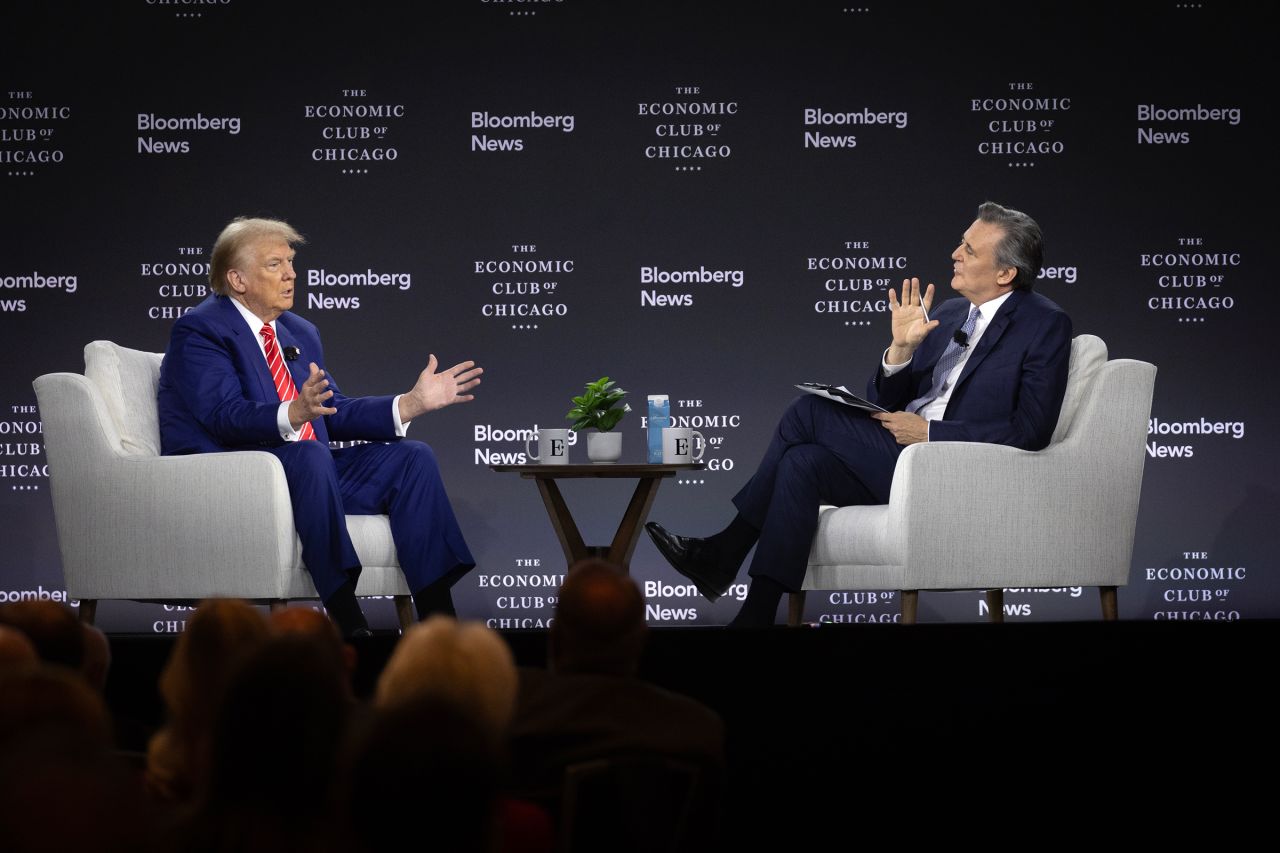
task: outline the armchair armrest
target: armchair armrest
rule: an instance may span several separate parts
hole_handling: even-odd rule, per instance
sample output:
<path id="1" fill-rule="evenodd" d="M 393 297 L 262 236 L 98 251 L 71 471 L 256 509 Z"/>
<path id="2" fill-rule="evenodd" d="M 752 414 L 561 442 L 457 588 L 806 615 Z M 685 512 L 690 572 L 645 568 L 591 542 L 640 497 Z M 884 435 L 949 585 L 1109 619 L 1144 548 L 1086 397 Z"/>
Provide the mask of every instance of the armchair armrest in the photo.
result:
<path id="1" fill-rule="evenodd" d="M 921 443 L 904 449 L 895 472 L 890 501 L 891 521 L 906 544 L 907 586 L 922 589 L 1061 585 L 1063 577 L 1077 577 L 1080 584 L 1125 584 L 1133 525 L 1126 523 L 1121 500 L 1109 486 L 1105 460 L 1060 443 L 1036 453 L 1000 445 L 964 442 Z"/>
<path id="2" fill-rule="evenodd" d="M 278 596 L 285 587 L 287 569 L 298 564 L 291 506 L 281 464 L 271 453 L 252 451 L 169 457 L 128 454 L 113 440 L 114 429 L 94 385 L 78 374 L 54 374 L 37 378 L 35 385 L 44 425 L 52 493 L 68 594 L 80 598 L 198 598 L 216 594 L 257 598 Z"/>

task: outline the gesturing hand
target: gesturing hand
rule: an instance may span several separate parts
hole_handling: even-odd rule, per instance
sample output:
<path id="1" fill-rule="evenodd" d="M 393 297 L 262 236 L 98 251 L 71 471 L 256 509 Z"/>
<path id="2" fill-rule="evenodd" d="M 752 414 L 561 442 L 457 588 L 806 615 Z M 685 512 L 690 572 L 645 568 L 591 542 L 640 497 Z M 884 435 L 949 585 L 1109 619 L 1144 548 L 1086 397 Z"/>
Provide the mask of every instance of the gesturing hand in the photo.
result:
<path id="1" fill-rule="evenodd" d="M 310 375 L 298 391 L 298 395 L 289 405 L 288 414 L 290 423 L 296 431 L 304 424 L 322 416 L 335 414 L 337 409 L 325 405 L 326 401 L 333 396 L 333 391 L 328 389 L 329 384 L 324 372 L 313 362 L 309 364 Z"/>
<path id="2" fill-rule="evenodd" d="M 464 361 L 446 370 L 437 372 L 438 361 L 432 353 L 425 369 L 421 373 L 412 389 L 400 398 L 400 414 L 402 422 L 408 422 L 419 415 L 454 404 L 474 400 L 473 395 L 465 393 L 479 384 L 483 369 L 476 366 L 474 361 Z"/>
<path id="3" fill-rule="evenodd" d="M 900 363 L 907 360 L 931 330 L 939 325 L 939 320 L 927 320 L 927 312 L 933 303 L 934 285 L 930 283 L 921 295 L 918 278 L 904 279 L 902 286 L 903 297 L 900 303 L 894 290 L 889 289 L 889 300 L 891 315 L 892 341 L 889 356 L 889 363 Z"/>

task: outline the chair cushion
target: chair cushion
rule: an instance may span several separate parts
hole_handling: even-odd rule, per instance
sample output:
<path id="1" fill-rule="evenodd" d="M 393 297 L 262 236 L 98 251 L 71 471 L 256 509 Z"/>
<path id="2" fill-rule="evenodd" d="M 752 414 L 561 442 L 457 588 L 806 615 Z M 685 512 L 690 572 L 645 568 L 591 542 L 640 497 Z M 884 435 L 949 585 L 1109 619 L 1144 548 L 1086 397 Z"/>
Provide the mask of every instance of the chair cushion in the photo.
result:
<path id="1" fill-rule="evenodd" d="M 1082 396 L 1098 369 L 1107 362 L 1108 354 L 1105 342 L 1095 335 L 1079 335 L 1073 339 L 1069 365 L 1069 374 L 1062 409 L 1051 442 L 1055 444 L 1063 440 L 1067 435 L 1078 411 Z"/>
<path id="2" fill-rule="evenodd" d="M 157 398 L 158 383 L 162 354 L 128 349 L 107 341 L 93 341 L 85 347 L 85 375 L 100 391 L 109 414 L 119 433 L 123 452 L 135 456 L 159 456 L 160 450 Z"/>

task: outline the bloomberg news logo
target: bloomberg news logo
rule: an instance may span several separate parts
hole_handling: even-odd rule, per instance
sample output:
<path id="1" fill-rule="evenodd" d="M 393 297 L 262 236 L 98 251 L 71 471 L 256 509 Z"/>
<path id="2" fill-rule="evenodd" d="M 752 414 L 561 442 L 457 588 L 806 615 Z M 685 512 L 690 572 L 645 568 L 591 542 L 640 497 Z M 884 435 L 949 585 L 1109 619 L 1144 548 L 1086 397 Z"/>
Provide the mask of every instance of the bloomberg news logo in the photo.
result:
<path id="1" fill-rule="evenodd" d="M 1191 126 L 1195 123 L 1211 123 L 1220 122 L 1232 127 L 1240 126 L 1243 110 L 1238 107 L 1208 107 L 1198 104 L 1194 107 L 1172 107 L 1146 103 L 1137 105 L 1137 121 L 1146 125 L 1137 127 L 1137 144 L 1154 145 L 1189 145 L 1192 140 Z M 1156 129 L 1155 124 L 1174 123 L 1173 127 Z"/>
<path id="2" fill-rule="evenodd" d="M 1213 441 L 1213 437 L 1241 440 L 1245 437 L 1245 421 L 1211 420 L 1203 416 L 1195 420 L 1173 421 L 1156 416 L 1149 419 L 1148 434 L 1151 440 L 1146 443 L 1147 457 L 1162 459 L 1191 459 L 1206 441 Z"/>
<path id="3" fill-rule="evenodd" d="M 137 113 L 136 130 L 149 135 L 137 137 L 137 154 L 167 154 L 186 155 L 192 152 L 192 133 L 225 133 L 230 136 L 239 136 L 241 129 L 241 118 L 236 116 L 205 116 L 201 111 L 193 115 L 179 116 L 159 116 L 153 113 Z M 163 133 L 180 132 L 184 138 L 178 139 L 164 138 Z M 155 134 L 161 134 L 159 139 Z"/>
<path id="4" fill-rule="evenodd" d="M 539 425 L 535 423 L 530 427 L 505 427 L 488 424 L 475 424 L 473 434 L 475 443 L 480 446 L 474 448 L 474 465 L 526 464 L 528 460 L 526 449 L 531 449 L 536 453 L 536 446 L 539 436 Z M 567 441 L 570 449 L 578 443 L 579 432 L 570 430 Z"/>
<path id="5" fill-rule="evenodd" d="M 15 274 L 0 274 L 0 313 L 19 313 L 28 311 L 32 298 L 43 298 L 43 294 L 52 291 L 60 291 L 67 294 L 76 294 L 78 287 L 78 277 L 74 275 L 49 275 L 37 270 Z"/>
<path id="6" fill-rule="evenodd" d="M 689 308 L 693 306 L 695 291 L 710 292 L 720 284 L 732 289 L 742 288 L 745 282 L 745 272 L 740 269 L 709 269 L 700 263 L 696 268 L 668 270 L 655 265 L 641 267 L 639 279 L 642 288 L 640 294 L 640 306 L 647 307 Z M 665 287 L 675 287 L 685 292 L 673 293 L 660 292 L 657 288 L 643 289 L 643 285 L 661 285 Z"/>
<path id="7" fill-rule="evenodd" d="M 804 109 L 804 149 L 855 149 L 859 143 L 857 134 L 824 132 L 834 127 L 839 131 L 861 127 L 885 127 L 903 130 L 908 126 L 908 111 L 876 111 L 865 107 L 859 110 L 839 112 L 816 107 Z M 808 130 L 812 127 L 821 128 L 818 130 Z"/>
<path id="8" fill-rule="evenodd" d="M 384 293 L 406 292 L 412 288 L 412 274 L 407 272 L 379 272 L 367 266 L 354 271 L 332 271 L 324 268 L 308 269 L 305 277 L 307 288 L 307 308 L 321 310 L 359 310 L 362 306 L 362 296 L 373 295 L 378 298 Z"/>
<path id="9" fill-rule="evenodd" d="M 43 586 L 38 585 L 36 589 L 16 590 L 0 590 L 0 604 L 28 601 L 52 601 L 67 604 L 78 604 L 77 600 L 70 599 L 65 590 L 57 589 L 46 590 Z"/>

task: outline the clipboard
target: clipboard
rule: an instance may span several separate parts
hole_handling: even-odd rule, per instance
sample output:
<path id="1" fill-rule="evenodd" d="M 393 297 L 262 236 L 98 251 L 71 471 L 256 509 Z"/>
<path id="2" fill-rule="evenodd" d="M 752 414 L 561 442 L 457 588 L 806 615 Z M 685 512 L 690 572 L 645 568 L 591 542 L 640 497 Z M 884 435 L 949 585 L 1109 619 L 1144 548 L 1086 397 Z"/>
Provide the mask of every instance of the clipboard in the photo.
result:
<path id="1" fill-rule="evenodd" d="M 886 412 L 889 411 L 852 393 L 845 386 L 834 386 L 822 383 L 803 382 L 793 386 L 806 393 L 812 394 L 832 400 L 843 405 L 870 412 Z"/>

